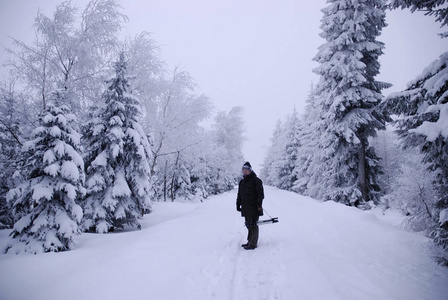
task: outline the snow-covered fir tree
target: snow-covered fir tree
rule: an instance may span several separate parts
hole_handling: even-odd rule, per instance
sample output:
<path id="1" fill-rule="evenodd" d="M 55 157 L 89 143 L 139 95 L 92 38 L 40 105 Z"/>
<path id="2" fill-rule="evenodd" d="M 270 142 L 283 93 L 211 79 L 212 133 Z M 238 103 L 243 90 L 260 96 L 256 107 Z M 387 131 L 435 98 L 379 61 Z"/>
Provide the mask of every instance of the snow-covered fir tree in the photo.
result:
<path id="1" fill-rule="evenodd" d="M 19 171 L 24 178 L 23 183 L 10 191 L 7 196 L 8 200 L 12 202 L 15 221 L 10 241 L 7 246 L 6 252 L 18 253 L 22 251 L 34 253 L 54 251 L 54 252 L 74 249 L 74 237 L 80 233 L 79 224 L 82 218 L 82 208 L 76 203 L 85 195 L 84 184 L 84 166 L 81 154 L 80 137 L 74 126 L 76 120 L 74 115 L 70 113 L 70 109 L 65 105 L 65 91 L 57 91 L 54 95 L 53 100 L 39 118 L 40 125 L 32 133 L 32 139 L 23 144 L 22 160 L 23 164 Z"/>
<path id="2" fill-rule="evenodd" d="M 132 95 L 126 69 L 126 61 L 123 53 L 121 53 L 119 59 L 115 64 L 115 76 L 107 82 L 109 86 L 105 92 L 90 122 L 83 128 L 83 132 L 87 149 L 85 157 L 86 167 L 86 183 L 87 195 L 82 204 L 84 211 L 83 226 L 85 230 L 93 230 L 99 233 L 104 233 L 128 225 L 140 228 L 139 221 L 145 212 L 150 210 L 152 190 L 150 163 L 152 155 L 148 139 L 139 123 L 139 118 L 141 114 L 141 105 L 139 99 Z"/>
<path id="3" fill-rule="evenodd" d="M 436 243 L 441 245 L 448 250 L 448 128 L 448 51 L 432 63 L 415 79 L 409 83 L 405 91 L 389 95 L 384 104 L 385 111 L 401 116 L 397 121 L 398 132 L 404 147 L 416 147 L 423 155 L 423 161 L 435 175 L 434 185 L 437 193 L 438 199 L 436 204 L 439 227 L 434 233 Z"/>
<path id="4" fill-rule="evenodd" d="M 368 201 L 377 201 L 379 189 L 377 182 L 379 170 L 378 159 L 368 142 L 368 138 L 375 135 L 377 130 L 384 128 L 384 119 L 373 110 L 381 100 L 380 85 L 374 78 L 379 72 L 380 65 L 378 59 L 384 46 L 377 38 L 385 25 L 384 0 L 329 0 L 329 5 L 323 9 L 322 30 L 321 36 L 327 41 L 319 49 L 314 59 L 321 65 L 314 71 L 321 76 L 315 91 L 322 111 L 320 126 L 319 152 L 311 165 L 311 183 L 316 185 L 314 197 L 354 205 L 362 204 Z"/>

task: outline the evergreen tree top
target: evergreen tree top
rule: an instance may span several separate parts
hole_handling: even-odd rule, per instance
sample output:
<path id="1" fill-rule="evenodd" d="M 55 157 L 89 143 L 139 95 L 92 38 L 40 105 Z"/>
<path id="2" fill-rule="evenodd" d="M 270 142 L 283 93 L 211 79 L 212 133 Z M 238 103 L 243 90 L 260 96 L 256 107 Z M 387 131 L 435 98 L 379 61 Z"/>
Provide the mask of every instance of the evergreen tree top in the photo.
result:
<path id="1" fill-rule="evenodd" d="M 380 34 L 382 28 L 386 26 L 385 19 L 384 4 L 382 0 L 364 1 L 330 0 L 330 5 L 323 9 L 324 14 L 321 27 L 322 31 L 321 35 L 327 42 L 321 46 L 314 60 L 322 64 L 314 70 L 317 74 L 324 75 L 335 78 L 332 88 L 347 86 L 360 86 L 366 83 L 373 81 L 373 77 L 379 73 L 379 63 L 375 62 L 376 58 L 383 53 L 384 44 L 376 39 Z"/>
<path id="2" fill-rule="evenodd" d="M 341 119 L 354 109 L 373 108 L 381 99 L 380 89 L 382 85 L 375 81 L 374 77 L 379 74 L 380 65 L 377 58 L 383 53 L 384 44 L 376 39 L 381 32 L 382 27 L 386 26 L 383 0 L 361 0 L 357 1 L 341 0 L 330 0 L 328 6 L 323 9 L 324 16 L 321 21 L 322 36 L 327 42 L 320 46 L 314 60 L 321 64 L 313 71 L 320 75 L 320 80 L 314 92 L 320 99 L 319 103 L 325 114 L 321 116 L 325 119 Z M 362 115 L 360 110 L 356 119 L 360 120 L 366 118 L 362 123 L 376 122 Z"/>
<path id="3" fill-rule="evenodd" d="M 131 93 L 129 81 L 129 77 L 127 73 L 127 62 L 124 53 L 120 52 L 119 58 L 114 65 L 115 73 L 114 77 L 106 81 L 110 85 L 103 94 L 103 98 L 107 106 L 106 113 L 113 115 L 117 115 L 117 118 L 112 118 L 111 121 L 120 126 L 121 122 L 131 121 L 135 122 L 142 114 L 142 108 L 140 100 Z"/>

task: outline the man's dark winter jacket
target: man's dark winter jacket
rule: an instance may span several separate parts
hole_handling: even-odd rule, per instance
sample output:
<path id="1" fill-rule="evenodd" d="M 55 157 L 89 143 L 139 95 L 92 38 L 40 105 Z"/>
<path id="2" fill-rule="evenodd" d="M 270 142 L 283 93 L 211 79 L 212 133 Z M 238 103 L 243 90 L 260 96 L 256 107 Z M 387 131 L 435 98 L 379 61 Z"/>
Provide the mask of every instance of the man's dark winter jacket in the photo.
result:
<path id="1" fill-rule="evenodd" d="M 262 182 L 256 175 L 253 171 L 252 173 L 241 180 L 239 184 L 239 188 L 237 198 L 237 209 L 241 208 L 241 212 L 242 216 L 247 217 L 254 217 L 259 216 L 259 213 L 257 207 L 262 207 L 262 202 L 264 198 L 264 194 Z"/>

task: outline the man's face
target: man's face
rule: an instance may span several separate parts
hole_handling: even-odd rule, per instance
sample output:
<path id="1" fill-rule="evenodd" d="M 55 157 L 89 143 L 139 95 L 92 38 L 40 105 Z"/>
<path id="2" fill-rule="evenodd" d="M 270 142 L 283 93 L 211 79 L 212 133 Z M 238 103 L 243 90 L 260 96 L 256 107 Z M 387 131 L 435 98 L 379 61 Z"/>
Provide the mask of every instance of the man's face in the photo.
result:
<path id="1" fill-rule="evenodd" d="M 251 171 L 247 169 L 243 169 L 242 171 L 244 176 L 246 176 L 250 174 L 251 172 Z"/>

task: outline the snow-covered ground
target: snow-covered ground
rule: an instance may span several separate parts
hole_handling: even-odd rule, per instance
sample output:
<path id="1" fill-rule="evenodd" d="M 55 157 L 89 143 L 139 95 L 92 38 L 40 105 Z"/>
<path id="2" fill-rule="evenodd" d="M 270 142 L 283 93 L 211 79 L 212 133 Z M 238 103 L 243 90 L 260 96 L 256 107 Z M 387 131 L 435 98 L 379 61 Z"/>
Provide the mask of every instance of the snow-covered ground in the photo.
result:
<path id="1" fill-rule="evenodd" d="M 429 240 L 421 235 L 406 232 L 394 226 L 391 220 L 379 218 L 373 210 L 366 212 L 331 202 L 324 203 L 288 192 L 266 187 L 265 208 L 272 214 L 279 217 L 280 223 L 261 226 L 259 248 L 253 251 L 246 251 L 239 246 L 245 241 L 246 230 L 243 221 L 235 209 L 235 191 L 213 197 L 203 203 L 155 203 L 153 213 L 145 217 L 142 230 L 105 234 L 84 234 L 78 238 L 77 249 L 69 252 L 34 255 L 0 255 L 0 300 L 26 299 L 43 300 L 96 299 L 167 299 L 171 300 L 237 299 L 344 299 L 404 299 L 448 299 L 448 269 L 438 266 L 434 261 L 429 250 Z M 0 232 L 0 248 L 6 245 L 9 231 L 4 230 Z"/>

